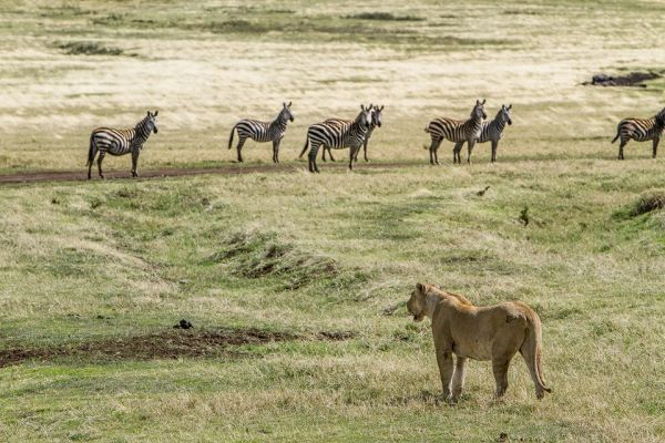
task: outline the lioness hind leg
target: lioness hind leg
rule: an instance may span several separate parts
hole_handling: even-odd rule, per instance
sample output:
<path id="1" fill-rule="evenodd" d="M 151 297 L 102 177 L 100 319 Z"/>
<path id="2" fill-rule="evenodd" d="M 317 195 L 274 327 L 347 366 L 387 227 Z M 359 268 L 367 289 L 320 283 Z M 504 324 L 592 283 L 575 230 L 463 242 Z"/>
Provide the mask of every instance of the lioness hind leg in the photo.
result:
<path id="1" fill-rule="evenodd" d="M 492 359 L 492 365 L 493 373 L 495 378 L 496 386 L 495 396 L 497 399 L 502 397 L 505 393 L 508 387 L 508 379 L 507 375 L 510 362 L 510 359 Z"/>

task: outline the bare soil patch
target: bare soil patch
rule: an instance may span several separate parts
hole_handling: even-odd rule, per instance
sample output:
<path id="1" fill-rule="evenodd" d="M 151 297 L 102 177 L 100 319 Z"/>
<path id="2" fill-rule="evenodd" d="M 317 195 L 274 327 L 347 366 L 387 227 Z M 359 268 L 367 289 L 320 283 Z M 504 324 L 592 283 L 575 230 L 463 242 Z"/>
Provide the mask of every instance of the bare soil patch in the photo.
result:
<path id="1" fill-rule="evenodd" d="M 180 330 L 168 331 L 67 345 L 37 348 L 23 348 L 19 347 L 0 350 L 0 368 L 30 360 L 49 361 L 64 359 L 73 359 L 102 361 L 135 360 L 148 360 L 213 357 L 222 358 L 239 358 L 252 356 L 251 353 L 230 349 L 234 346 L 298 340 L 325 340 L 334 341 L 347 340 L 357 335 L 350 331 L 323 331 L 310 335 L 265 330 L 254 328 L 240 329 L 223 328 L 212 330 Z"/>

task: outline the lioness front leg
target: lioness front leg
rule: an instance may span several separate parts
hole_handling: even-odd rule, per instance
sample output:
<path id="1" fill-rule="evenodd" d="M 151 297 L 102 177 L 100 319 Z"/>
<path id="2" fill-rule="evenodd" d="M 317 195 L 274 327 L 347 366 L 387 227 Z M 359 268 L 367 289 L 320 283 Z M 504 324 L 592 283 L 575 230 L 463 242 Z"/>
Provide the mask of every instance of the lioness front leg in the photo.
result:
<path id="1" fill-rule="evenodd" d="M 447 349 L 437 349 L 437 360 L 439 368 L 442 385 L 443 393 L 443 397 L 445 401 L 451 401 L 451 392 L 450 387 L 454 369 L 453 361 L 452 356 L 452 352 Z"/>
<path id="2" fill-rule="evenodd" d="M 462 392 L 464 383 L 465 375 L 465 368 L 466 358 L 457 356 L 455 369 L 454 374 L 452 380 L 452 402 L 457 402 L 458 399 Z"/>

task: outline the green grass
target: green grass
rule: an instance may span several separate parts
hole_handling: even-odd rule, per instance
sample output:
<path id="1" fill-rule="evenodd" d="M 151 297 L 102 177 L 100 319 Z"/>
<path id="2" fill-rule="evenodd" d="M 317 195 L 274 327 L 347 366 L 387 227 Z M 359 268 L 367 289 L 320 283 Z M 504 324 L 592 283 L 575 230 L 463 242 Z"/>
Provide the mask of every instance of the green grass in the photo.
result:
<path id="1" fill-rule="evenodd" d="M 578 85 L 596 72 L 657 71 L 664 31 L 658 2 L 560 2 L 435 4 L 431 2 L 306 2 L 299 0 L 242 3 L 146 0 L 81 3 L 7 0 L 0 15 L 0 127 L 0 173 L 40 170 L 84 170 L 89 133 L 96 126 L 130 127 L 150 109 L 160 109 L 160 131 L 147 142 L 139 160 L 140 170 L 162 167 L 213 167 L 236 159 L 226 147 L 230 128 L 240 117 L 273 118 L 282 102 L 292 100 L 296 121 L 290 124 L 279 155 L 283 163 L 299 165 L 290 172 L 2 186 L 0 195 L 0 356 L 14 355 L 12 362 L 0 361 L 0 440 L 37 441 L 70 440 L 323 441 L 496 441 L 503 432 L 509 441 L 660 441 L 665 438 L 663 388 L 665 210 L 662 206 L 664 160 L 652 160 L 650 144 L 629 143 L 623 163 L 610 141 L 621 117 L 653 115 L 661 106 L 661 79 L 645 88 L 591 88 Z M 537 402 L 524 362 L 517 356 L 510 370 L 510 386 L 504 402 L 494 402 L 491 364 L 471 361 L 464 396 L 456 407 L 440 403 L 440 385 L 428 323 L 412 323 L 404 304 L 418 281 L 436 283 L 481 305 L 519 298 L 537 310 L 543 321 L 544 376 L 555 392 Z M 362 160 L 352 173 L 320 163 L 322 174 L 310 176 L 296 159 L 308 124 L 330 117 L 353 117 L 360 103 L 385 103 L 384 126 L 373 134 L 368 153 L 373 163 L 404 162 L 403 168 L 366 168 Z M 476 146 L 473 165 L 451 166 L 449 142 L 440 148 L 443 167 L 428 167 L 424 125 L 435 116 L 466 117 L 478 97 L 487 97 L 490 118 L 503 103 L 513 103 L 513 121 L 499 147 L 499 162 L 490 166 L 488 145 Z M 137 57 L 98 53 L 91 57 L 65 53 L 52 42 L 93 42 Z M 268 145 L 246 144 L 244 167 L 271 163 Z M 130 158 L 106 158 L 107 170 L 129 170 Z M 193 331 L 172 328 L 181 318 L 193 322 Z M 653 30 L 649 47 L 644 47 L 644 28 Z"/>

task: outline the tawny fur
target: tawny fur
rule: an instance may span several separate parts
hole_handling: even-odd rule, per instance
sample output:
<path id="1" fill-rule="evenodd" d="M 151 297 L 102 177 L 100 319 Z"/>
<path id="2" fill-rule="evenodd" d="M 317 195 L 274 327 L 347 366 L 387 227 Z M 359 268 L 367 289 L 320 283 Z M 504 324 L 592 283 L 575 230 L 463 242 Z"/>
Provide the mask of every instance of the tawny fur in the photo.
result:
<path id="1" fill-rule="evenodd" d="M 437 360 L 439 367 L 444 397 L 447 401 L 456 402 L 462 392 L 464 381 L 464 372 L 466 359 L 482 360 L 491 360 L 496 384 L 495 397 L 500 398 L 508 388 L 507 373 L 511 359 L 519 350 L 527 365 L 534 383 L 537 399 L 543 398 L 545 392 L 552 392 L 546 385 L 542 376 L 541 349 L 541 322 L 536 312 L 522 302 L 506 302 L 486 307 L 476 307 L 467 299 L 460 295 L 448 293 L 432 285 L 418 283 L 407 304 L 407 309 L 416 321 L 420 321 L 426 316 L 431 319 L 433 336 Z M 456 357 L 455 365 L 453 361 L 453 353 Z"/>

